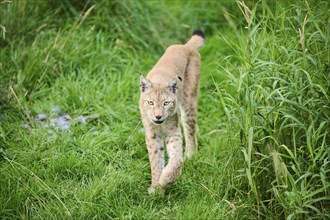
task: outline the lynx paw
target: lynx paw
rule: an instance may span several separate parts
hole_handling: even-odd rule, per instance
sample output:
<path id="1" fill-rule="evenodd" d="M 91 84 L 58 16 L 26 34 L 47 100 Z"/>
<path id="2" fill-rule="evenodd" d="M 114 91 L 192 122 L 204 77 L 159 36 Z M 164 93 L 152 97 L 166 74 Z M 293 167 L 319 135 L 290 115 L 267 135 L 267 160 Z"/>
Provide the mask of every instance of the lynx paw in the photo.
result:
<path id="1" fill-rule="evenodd" d="M 185 159 L 190 159 L 194 156 L 193 155 L 197 153 L 197 148 L 187 148 L 185 154 Z"/>
<path id="2" fill-rule="evenodd" d="M 161 187 L 154 187 L 150 186 L 148 189 L 148 194 L 151 195 L 163 195 L 164 193 L 164 189 Z"/>
<path id="3" fill-rule="evenodd" d="M 148 188 L 148 194 L 150 195 L 155 193 L 156 189 L 156 188 L 151 186 L 151 187 Z"/>
<path id="4" fill-rule="evenodd" d="M 181 174 L 182 162 L 183 161 L 178 161 L 178 163 L 173 166 L 169 165 L 163 169 L 162 173 L 159 180 L 159 184 L 163 187 L 164 187 L 169 184 L 175 182 L 180 175 Z"/>

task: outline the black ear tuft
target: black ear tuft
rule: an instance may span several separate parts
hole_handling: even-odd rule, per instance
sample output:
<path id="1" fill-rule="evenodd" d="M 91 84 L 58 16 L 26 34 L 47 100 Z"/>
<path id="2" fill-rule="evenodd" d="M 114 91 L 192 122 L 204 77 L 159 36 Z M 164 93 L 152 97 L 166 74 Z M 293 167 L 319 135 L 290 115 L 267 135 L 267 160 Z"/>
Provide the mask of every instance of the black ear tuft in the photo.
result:
<path id="1" fill-rule="evenodd" d="M 174 93 L 176 93 L 178 90 L 178 78 L 177 77 L 171 81 L 170 82 L 168 85 L 168 86 L 171 92 L 172 91 Z"/>
<path id="2" fill-rule="evenodd" d="M 143 75 L 140 71 L 136 70 L 135 69 L 136 74 L 139 74 L 137 75 L 142 76 Z"/>
<path id="3" fill-rule="evenodd" d="M 140 86 L 140 88 L 141 92 L 145 92 L 147 88 L 145 84 L 141 83 Z"/>
<path id="4" fill-rule="evenodd" d="M 180 81 L 182 82 L 182 78 L 183 77 L 177 76 Z"/>
<path id="5" fill-rule="evenodd" d="M 141 92 L 145 92 L 151 85 L 151 82 L 142 75 L 141 74 L 140 81 L 140 90 Z"/>

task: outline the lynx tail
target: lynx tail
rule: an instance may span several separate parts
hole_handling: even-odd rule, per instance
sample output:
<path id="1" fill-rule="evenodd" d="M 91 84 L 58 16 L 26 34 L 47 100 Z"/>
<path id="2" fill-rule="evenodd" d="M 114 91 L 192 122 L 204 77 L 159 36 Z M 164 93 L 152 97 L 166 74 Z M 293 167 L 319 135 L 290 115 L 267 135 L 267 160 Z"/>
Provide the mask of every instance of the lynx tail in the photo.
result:
<path id="1" fill-rule="evenodd" d="M 205 43 L 205 36 L 204 32 L 198 29 L 194 31 L 191 38 L 190 39 L 186 44 L 187 46 L 192 47 L 196 49 L 203 46 Z"/>

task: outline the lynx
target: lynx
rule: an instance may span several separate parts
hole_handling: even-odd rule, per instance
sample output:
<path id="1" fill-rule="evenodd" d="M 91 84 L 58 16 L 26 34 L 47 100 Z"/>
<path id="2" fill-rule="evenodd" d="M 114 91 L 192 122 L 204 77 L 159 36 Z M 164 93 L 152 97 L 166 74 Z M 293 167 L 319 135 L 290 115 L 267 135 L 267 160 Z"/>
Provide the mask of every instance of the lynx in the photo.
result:
<path id="1" fill-rule="evenodd" d="M 149 193 L 153 193 L 158 188 L 163 189 L 169 184 L 175 182 L 180 175 L 183 163 L 182 136 L 180 125 L 180 116 L 184 130 L 185 144 L 186 142 L 185 156 L 190 159 L 197 150 L 197 102 L 200 68 L 200 55 L 196 49 L 204 45 L 205 38 L 204 33 L 200 30 L 195 30 L 189 41 L 183 45 L 170 45 L 156 64 L 146 76 L 141 75 L 140 82 L 140 99 L 139 103 L 142 122 L 145 129 L 145 138 L 148 152 L 152 176 L 152 183 L 148 190 Z M 166 150 L 168 155 L 168 163 L 164 168 L 164 142 L 162 138 L 163 134 L 165 135 Z"/>

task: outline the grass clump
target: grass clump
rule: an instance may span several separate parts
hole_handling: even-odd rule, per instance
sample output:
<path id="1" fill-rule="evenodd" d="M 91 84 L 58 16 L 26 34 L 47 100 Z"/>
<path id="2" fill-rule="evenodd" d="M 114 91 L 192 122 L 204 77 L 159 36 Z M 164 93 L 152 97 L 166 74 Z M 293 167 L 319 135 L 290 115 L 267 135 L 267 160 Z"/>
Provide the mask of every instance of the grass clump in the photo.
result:
<path id="1" fill-rule="evenodd" d="M 234 41 L 227 41 L 236 52 L 233 56 L 224 60 L 230 64 L 223 64 L 222 68 L 227 72 L 228 80 L 226 85 L 237 89 L 223 91 L 220 96 L 229 120 L 233 121 L 238 128 L 245 162 L 245 166 L 241 171 L 249 186 L 247 193 L 255 200 L 257 205 L 255 211 L 258 216 L 271 215 L 277 218 L 286 218 L 290 219 L 311 218 L 324 219 L 329 218 L 330 186 L 329 177 L 330 173 L 329 110 L 330 89 L 329 78 L 329 45 L 330 41 L 328 3 L 324 2 L 317 4 L 307 2 L 287 7 L 280 3 L 276 3 L 273 10 L 264 2 L 253 5 L 251 9 L 242 2 L 241 7 L 247 22 L 247 29 L 240 32 L 244 37 Z"/>

